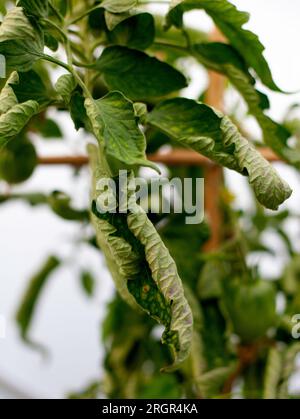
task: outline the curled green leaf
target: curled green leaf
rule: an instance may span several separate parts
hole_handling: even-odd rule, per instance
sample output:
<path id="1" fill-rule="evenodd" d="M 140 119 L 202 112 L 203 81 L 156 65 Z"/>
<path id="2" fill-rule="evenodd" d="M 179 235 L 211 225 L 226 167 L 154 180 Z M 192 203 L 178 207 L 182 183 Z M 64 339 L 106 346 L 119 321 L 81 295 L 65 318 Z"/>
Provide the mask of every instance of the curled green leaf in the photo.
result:
<path id="1" fill-rule="evenodd" d="M 162 341 L 169 346 L 174 357 L 174 364 L 165 370 L 171 370 L 175 368 L 185 360 L 189 353 L 193 334 L 193 320 L 191 311 L 185 298 L 181 281 L 178 275 L 176 265 L 156 230 L 143 210 L 136 203 L 125 212 L 120 211 L 115 214 L 108 212 L 98 212 L 96 201 L 99 196 L 97 192 L 95 182 L 101 178 L 101 173 L 108 173 L 104 165 L 98 169 L 93 165 L 94 180 L 93 204 L 92 209 L 93 213 L 92 220 L 95 227 L 99 244 L 106 256 L 109 267 L 121 296 L 133 307 L 140 307 L 152 317 L 165 326 L 165 330 Z M 92 163 L 97 161 L 97 149 L 91 146 L 89 150 Z M 131 194 L 129 198 L 131 203 L 135 202 L 135 197 Z"/>
<path id="2" fill-rule="evenodd" d="M 245 62 L 235 49 L 229 45 L 216 42 L 211 43 L 205 43 L 193 45 L 192 50 L 193 55 L 205 66 L 208 68 L 226 75 L 235 88 L 239 91 L 248 106 L 249 113 L 255 117 L 262 130 L 265 144 L 269 146 L 271 149 L 285 160 L 298 166 L 300 162 L 300 153 L 296 148 L 292 148 L 288 145 L 287 141 L 290 136 L 289 132 L 266 115 L 265 116 L 264 110 L 269 108 L 269 102 L 267 96 L 258 91 L 255 87 L 255 81 L 249 71 Z"/>
<path id="3" fill-rule="evenodd" d="M 0 147 L 4 145 L 18 134 L 19 134 L 29 121 L 33 115 L 37 113 L 39 109 L 39 103 L 33 100 L 29 100 L 23 103 L 19 104 L 11 86 L 13 84 L 18 83 L 18 76 L 16 72 L 12 73 L 0 95 Z"/>
<path id="4" fill-rule="evenodd" d="M 144 247 L 146 260 L 150 268 L 153 280 L 157 285 L 163 296 L 167 305 L 171 308 L 171 318 L 170 322 L 167 326 L 169 330 L 165 331 L 162 341 L 171 347 L 174 355 L 174 365 L 166 369 L 170 371 L 182 363 L 187 357 L 190 351 L 193 332 L 193 319 L 191 310 L 184 295 L 182 284 L 178 274 L 176 265 L 174 261 L 171 257 L 168 250 L 165 246 L 155 228 L 148 218 L 145 212 L 141 208 L 136 211 L 128 215 L 127 221 L 129 229 Z"/>
<path id="5" fill-rule="evenodd" d="M 290 196 L 292 192 L 286 182 L 281 179 L 275 170 L 250 143 L 241 135 L 236 127 L 229 118 L 214 110 L 207 105 L 183 98 L 178 98 L 165 101 L 158 105 L 148 116 L 148 122 L 171 137 L 182 145 L 187 146 L 204 155 L 218 163 L 239 173 L 248 176 L 249 182 L 252 187 L 259 202 L 266 207 L 274 210 Z"/>

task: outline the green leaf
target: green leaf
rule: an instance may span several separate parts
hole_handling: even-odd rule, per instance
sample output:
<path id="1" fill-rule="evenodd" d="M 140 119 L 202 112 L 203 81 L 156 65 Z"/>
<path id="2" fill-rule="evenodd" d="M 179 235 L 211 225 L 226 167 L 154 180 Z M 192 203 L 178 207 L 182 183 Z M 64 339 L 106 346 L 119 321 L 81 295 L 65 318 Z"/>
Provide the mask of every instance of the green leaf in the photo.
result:
<path id="1" fill-rule="evenodd" d="M 187 146 L 213 160 L 221 165 L 234 170 L 243 175 L 248 176 L 249 182 L 252 187 L 259 202 L 266 207 L 274 210 L 291 195 L 291 189 L 279 176 L 275 170 L 249 142 L 238 131 L 229 118 L 216 111 L 204 104 L 198 103 L 192 100 L 181 98 L 166 100 L 156 107 L 148 116 L 148 122 L 171 137 L 182 145 Z"/>
<path id="2" fill-rule="evenodd" d="M 81 273 L 80 280 L 82 288 L 87 296 L 91 298 L 94 294 L 95 286 L 95 280 L 92 274 L 88 271 L 84 271 Z"/>
<path id="3" fill-rule="evenodd" d="M 99 244 L 106 256 L 108 264 L 121 296 L 131 305 L 140 307 L 152 317 L 165 326 L 165 330 L 162 341 L 170 347 L 174 356 L 174 364 L 166 370 L 174 369 L 189 355 L 193 331 L 193 323 L 191 311 L 185 298 L 181 281 L 178 275 L 175 263 L 168 252 L 156 230 L 149 220 L 145 212 L 135 204 L 135 197 L 131 190 L 127 189 L 130 201 L 135 205 L 126 212 L 110 213 L 98 213 L 96 201 L 100 194 L 96 187 L 97 181 L 108 174 L 105 162 L 100 165 L 95 147 L 90 147 L 89 151 L 94 177 L 92 216 Z M 130 182 L 135 181 L 131 177 Z M 109 189 L 108 194 L 113 193 Z"/>
<path id="4" fill-rule="evenodd" d="M 143 100 L 151 98 L 160 97 L 186 87 L 187 82 L 184 76 L 170 65 L 160 61 L 157 58 L 149 56 L 143 52 L 120 46 L 113 46 L 105 49 L 101 56 L 96 62 L 94 66 L 96 70 L 100 71 L 108 87 L 113 90 L 119 90 L 132 100 Z"/>
<path id="5" fill-rule="evenodd" d="M 35 61 L 39 60 L 42 57 L 44 45 L 42 33 L 37 27 L 33 27 L 29 20 L 25 15 L 21 7 L 15 7 L 7 13 L 0 27 L 0 53 L 5 56 L 6 60 L 7 70 L 13 70 L 26 71 L 30 70 Z"/>
<path id="6" fill-rule="evenodd" d="M 127 46 L 131 48 L 145 50 L 153 43 L 155 35 L 155 25 L 153 16 L 149 13 L 142 13 L 136 12 L 137 14 L 132 15 L 128 13 L 121 14 L 122 18 L 120 23 L 120 15 L 117 23 L 116 20 L 115 15 L 110 15 L 114 17 L 112 28 L 112 22 L 108 20 L 108 17 L 106 13 L 106 20 L 108 27 L 111 31 L 107 35 L 110 42 L 114 44 Z"/>
<path id="7" fill-rule="evenodd" d="M 29 331 L 39 299 L 48 281 L 53 273 L 58 267 L 60 265 L 60 261 L 54 256 L 50 256 L 46 261 L 39 271 L 33 276 L 28 286 L 25 294 L 19 307 L 16 317 L 17 324 L 19 328 L 22 339 L 25 341 L 30 343 L 28 336 Z"/>
<path id="8" fill-rule="evenodd" d="M 26 14 L 30 16 L 47 17 L 49 12 L 49 7 L 48 0 L 19 0 L 16 5 L 21 7 L 25 10 Z"/>
<path id="9" fill-rule="evenodd" d="M 77 84 L 74 78 L 71 74 L 63 74 L 57 81 L 55 85 L 55 89 L 57 92 L 63 99 L 66 104 L 69 104 L 71 100 L 72 94 L 76 88 Z"/>
<path id="10" fill-rule="evenodd" d="M 137 5 L 138 1 L 136 0 L 105 0 L 101 2 L 101 8 L 103 8 L 112 13 L 122 13 L 127 11 L 131 9 Z"/>
<path id="11" fill-rule="evenodd" d="M 262 130 L 265 143 L 276 152 L 279 156 L 293 164 L 300 164 L 300 152 L 288 146 L 287 140 L 290 136 L 290 133 L 262 112 L 269 107 L 269 102 L 267 97 L 257 90 L 254 85 L 255 81 L 248 70 L 246 64 L 240 55 L 229 45 L 218 43 L 204 43 L 194 45 L 192 48 L 193 55 L 204 65 L 208 68 L 226 75 L 233 85 L 240 93 L 249 107 L 249 113 L 255 117 Z"/>
<path id="12" fill-rule="evenodd" d="M 28 101 L 29 100 L 33 100 L 37 102 L 41 105 L 45 105 L 49 103 L 52 99 L 50 94 L 47 90 L 47 88 L 38 73 L 33 70 L 29 70 L 28 72 L 23 72 L 19 74 L 19 81 L 17 82 L 14 81 L 11 86 L 17 98 L 19 103 Z"/>
<path id="13" fill-rule="evenodd" d="M 37 113 L 39 109 L 39 105 L 37 101 L 29 100 L 23 103 L 19 104 L 15 95 L 11 87 L 12 84 L 16 84 L 18 81 L 18 74 L 14 72 L 10 77 L 0 95 L 0 147 L 5 144 L 14 137 L 21 132 L 21 131 L 27 124 L 33 115 Z"/>
<path id="14" fill-rule="evenodd" d="M 278 386 L 281 378 L 282 371 L 283 357 L 281 352 L 276 347 L 269 349 L 269 351 L 264 378 L 263 399 L 277 399 Z"/>
<path id="15" fill-rule="evenodd" d="M 133 212 L 128 215 L 127 220 L 129 229 L 144 247 L 146 260 L 149 266 L 154 281 L 165 299 L 165 304 L 169 305 L 171 309 L 171 322 L 166 324 L 167 329 L 164 333 L 162 341 L 172 348 L 174 359 L 174 365 L 165 370 L 171 371 L 183 362 L 189 354 L 192 340 L 193 330 L 193 319 L 191 310 L 184 295 L 182 284 L 174 261 L 171 257 L 168 250 L 165 246 L 155 228 L 141 208 Z M 141 293 L 139 296 L 141 305 L 143 298 L 149 298 L 151 304 L 151 297 Z M 133 293 L 136 284 L 130 281 L 129 286 Z"/>
<path id="16" fill-rule="evenodd" d="M 127 278 L 133 273 L 138 272 L 136 265 L 137 261 L 137 257 L 132 251 L 131 246 L 123 239 L 114 235 L 116 229 L 106 221 L 97 217 L 92 212 L 91 216 L 91 220 L 95 230 L 98 244 L 105 256 L 107 265 L 112 275 L 118 292 L 123 299 L 125 301 L 134 309 L 139 311 L 139 307 L 134 298 L 128 290 L 127 285 Z M 89 144 L 88 151 L 92 175 L 92 199 L 97 200 L 99 193 L 97 190 L 97 182 L 103 178 L 110 178 L 111 174 L 106 163 L 100 154 L 98 149 L 95 145 Z"/>
<path id="17" fill-rule="evenodd" d="M 167 24 L 176 26 L 180 28 L 183 24 L 183 13 L 195 9 L 204 9 L 208 15 L 212 18 L 214 22 L 228 39 L 232 45 L 236 48 L 245 59 L 249 67 L 252 67 L 263 83 L 272 90 L 280 91 L 274 81 L 269 67 L 263 55 L 264 47 L 257 36 L 252 32 L 243 28 L 244 24 L 249 22 L 249 13 L 239 11 L 236 7 L 226 0 L 184 0 L 179 2 L 175 0 L 171 6 L 170 10 L 167 16 Z"/>
<path id="18" fill-rule="evenodd" d="M 98 100 L 86 99 L 85 104 L 88 115 L 92 124 L 94 133 L 101 146 L 104 147 L 107 154 L 128 165 L 139 165 L 151 167 L 156 169 L 155 165 L 147 160 L 145 152 L 146 148 L 146 142 L 144 134 L 141 131 L 136 120 L 132 102 L 128 101 L 120 92 L 112 92 Z"/>

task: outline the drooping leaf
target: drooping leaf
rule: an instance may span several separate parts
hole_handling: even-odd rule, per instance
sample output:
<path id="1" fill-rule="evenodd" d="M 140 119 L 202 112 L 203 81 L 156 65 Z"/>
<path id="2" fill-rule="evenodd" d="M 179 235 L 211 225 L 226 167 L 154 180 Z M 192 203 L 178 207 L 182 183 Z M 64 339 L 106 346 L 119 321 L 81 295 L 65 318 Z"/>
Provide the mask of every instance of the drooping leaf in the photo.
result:
<path id="1" fill-rule="evenodd" d="M 11 85 L 18 83 L 18 73 L 12 73 L 0 95 L 1 102 L 0 107 L 0 148 L 15 136 L 21 132 L 33 115 L 37 113 L 39 109 L 39 103 L 33 100 L 29 100 L 23 103 L 19 104 L 13 91 Z"/>
<path id="2" fill-rule="evenodd" d="M 17 6 L 19 6 L 23 8 L 28 15 L 32 16 L 43 17 L 47 17 L 49 12 L 49 7 L 48 0 L 20 0 L 17 2 Z"/>
<path id="3" fill-rule="evenodd" d="M 31 23 L 24 13 L 22 7 L 16 7 L 8 11 L 0 27 L 0 54 L 3 54 L 6 60 L 7 70 L 13 70 L 26 71 L 30 70 L 35 61 L 39 60 L 43 53 L 44 44 L 42 32 L 37 27 L 33 27 Z"/>
<path id="4" fill-rule="evenodd" d="M 107 154 L 128 165 L 140 165 L 155 168 L 157 167 L 147 160 L 145 155 L 146 145 L 146 140 L 137 123 L 132 102 L 128 101 L 120 92 L 112 92 L 98 100 L 86 99 L 85 104 L 88 115 L 92 124 L 94 133 L 101 146 L 104 147 Z"/>
<path id="5" fill-rule="evenodd" d="M 93 213 L 92 217 L 95 227 L 99 244 L 108 259 L 107 261 L 120 294 L 130 304 L 140 307 L 155 319 L 164 325 L 166 329 L 161 340 L 171 348 L 174 359 L 174 364 L 168 370 L 175 368 L 188 356 L 192 338 L 192 314 L 183 292 L 182 284 L 177 272 L 176 265 L 147 216 L 137 204 L 129 208 L 127 212 L 118 212 L 114 214 L 109 212 L 99 213 L 95 199 L 92 206 Z M 97 168 L 99 165 L 93 168 L 94 176 L 101 173 L 107 173 L 104 166 Z M 97 159 L 97 151 L 94 147 L 89 149 L 91 161 Z M 99 194 L 94 185 L 94 196 L 97 200 Z M 131 195 L 131 202 L 135 198 Z"/>
<path id="6" fill-rule="evenodd" d="M 255 117 L 262 130 L 265 144 L 275 151 L 280 156 L 291 163 L 300 165 L 300 152 L 288 146 L 287 140 L 290 136 L 289 132 L 270 118 L 264 114 L 264 110 L 269 107 L 269 99 L 255 88 L 255 81 L 248 70 L 246 64 L 240 55 L 229 45 L 215 42 L 217 43 L 207 43 L 197 44 L 192 47 L 193 55 L 204 65 L 208 68 L 226 75 L 233 85 L 240 93 L 249 107 L 249 113 Z"/>
<path id="7" fill-rule="evenodd" d="M 181 281 L 178 275 L 176 264 L 170 255 L 168 250 L 163 243 L 155 228 L 149 220 L 146 214 L 142 209 L 129 214 L 127 220 L 129 229 L 144 247 L 146 260 L 152 273 L 152 277 L 165 299 L 166 304 L 169 304 L 171 308 L 171 320 L 167 330 L 164 334 L 163 338 L 163 342 L 172 347 L 174 359 L 174 367 L 180 365 L 187 357 L 190 351 L 193 331 L 193 320 L 191 310 L 185 298 Z M 135 284 L 130 282 L 130 289 L 134 290 Z M 140 299 L 145 298 L 141 292 Z M 172 365 L 168 370 L 172 370 Z"/>
<path id="8" fill-rule="evenodd" d="M 31 280 L 22 301 L 20 305 L 16 316 L 16 320 L 20 331 L 21 336 L 25 341 L 29 341 L 28 335 L 29 331 L 39 299 L 47 283 L 50 278 L 52 273 L 57 269 L 60 264 L 60 262 L 58 258 L 54 256 L 50 256 L 41 268 L 39 272 L 36 273 Z"/>
<path id="9" fill-rule="evenodd" d="M 230 42 L 240 53 L 245 59 L 249 67 L 252 67 L 263 83 L 272 90 L 278 91 L 280 90 L 274 82 L 270 69 L 263 55 L 264 47 L 257 36 L 252 32 L 242 27 L 249 21 L 249 13 L 239 11 L 236 7 L 226 0 L 185 0 L 181 1 L 175 0 L 171 4 L 170 10 L 167 16 L 167 24 L 182 27 L 183 23 L 183 16 L 184 12 L 196 9 L 204 9 L 213 20 Z"/>
<path id="10" fill-rule="evenodd" d="M 115 236 L 116 229 L 106 221 L 98 217 L 92 213 L 90 218 L 95 229 L 98 244 L 105 256 L 106 262 L 114 280 L 117 290 L 120 295 L 133 309 L 138 310 L 139 307 L 134 298 L 127 289 L 127 279 L 129 276 L 138 272 L 136 264 L 137 262 L 137 257 L 133 252 L 131 247 L 123 238 Z M 92 174 L 92 199 L 97 200 L 99 193 L 97 190 L 97 184 L 100 179 L 105 178 L 109 178 L 112 176 L 107 164 L 99 153 L 98 148 L 91 144 L 88 147 L 89 158 Z"/>
<path id="11" fill-rule="evenodd" d="M 77 84 L 74 78 L 71 74 L 63 74 L 57 81 L 55 85 L 55 89 L 57 92 L 63 99 L 66 104 L 69 104 L 71 100 L 72 94 L 76 88 Z"/>
<path id="12" fill-rule="evenodd" d="M 119 90 L 132 100 L 141 100 L 163 96 L 174 91 L 184 88 L 187 84 L 185 77 L 178 71 L 169 65 L 160 61 L 156 57 L 151 57 L 141 51 L 135 50 L 120 46 L 113 46 L 105 49 L 101 56 L 94 65 L 95 69 L 100 71 L 108 87 L 113 90 Z"/>
<path id="13" fill-rule="evenodd" d="M 161 130 L 181 144 L 189 147 L 222 165 L 247 176 L 259 202 L 266 207 L 274 210 L 292 194 L 289 187 L 279 176 L 275 170 L 249 142 L 238 131 L 229 118 L 214 110 L 206 105 L 187 99 L 179 98 L 165 101 L 156 107 L 148 116 L 148 122 L 152 125 Z"/>

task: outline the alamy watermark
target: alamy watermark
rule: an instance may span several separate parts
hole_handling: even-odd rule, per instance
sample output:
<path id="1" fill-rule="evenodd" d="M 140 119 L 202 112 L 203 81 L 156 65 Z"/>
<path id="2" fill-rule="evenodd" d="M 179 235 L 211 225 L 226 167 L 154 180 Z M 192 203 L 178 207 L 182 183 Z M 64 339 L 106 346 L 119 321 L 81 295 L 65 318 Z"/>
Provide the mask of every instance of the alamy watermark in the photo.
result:
<path id="1" fill-rule="evenodd" d="M 139 177 L 133 177 L 126 170 L 121 170 L 118 177 L 112 178 L 103 178 L 98 181 L 96 187 L 98 195 L 96 202 L 97 211 L 101 214 L 110 213 L 125 213 L 129 212 L 134 213 L 140 211 L 141 207 L 146 213 L 177 214 L 185 214 L 185 220 L 186 224 L 200 224 L 204 218 L 204 178 L 177 178 L 169 179 L 165 177 L 156 177 L 149 180 Z"/>
<path id="2" fill-rule="evenodd" d="M 6 78 L 6 60 L 4 55 L 0 54 L 0 78 Z"/>
<path id="3" fill-rule="evenodd" d="M 300 314 L 296 314 L 292 317 L 291 321 L 295 324 L 292 329 L 292 337 L 295 339 L 299 339 L 300 337 Z"/>

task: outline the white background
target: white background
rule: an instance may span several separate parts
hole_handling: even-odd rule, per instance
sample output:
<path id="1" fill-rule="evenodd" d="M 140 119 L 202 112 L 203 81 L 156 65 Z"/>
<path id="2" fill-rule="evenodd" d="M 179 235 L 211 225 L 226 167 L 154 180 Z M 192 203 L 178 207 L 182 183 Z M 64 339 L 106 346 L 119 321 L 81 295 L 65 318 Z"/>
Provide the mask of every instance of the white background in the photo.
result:
<path id="1" fill-rule="evenodd" d="M 26 204 L 17 202 L 0 206 L 0 316 L 4 316 L 6 323 L 5 338 L 0 338 L 0 397 L 23 395 L 31 397 L 63 397 L 68 391 L 79 389 L 101 375 L 100 323 L 105 305 L 114 291 L 112 283 L 103 263 L 102 257 L 82 246 L 75 247 L 70 244 L 79 234 L 76 224 L 61 221 L 45 207 L 29 208 Z M 258 34 L 266 49 L 265 55 L 271 66 L 275 80 L 282 89 L 289 91 L 300 90 L 300 56 L 299 52 L 300 30 L 299 20 L 300 4 L 299 0 L 233 0 L 239 8 L 250 12 L 251 16 L 249 27 Z M 59 254 L 68 264 L 52 277 L 40 304 L 31 336 L 48 347 L 51 355 L 46 362 L 40 355 L 25 347 L 19 340 L 14 321 L 14 315 L 28 279 L 49 253 Z M 22 186 L 22 191 L 51 191 L 58 188 L 73 195 L 77 205 L 83 205 L 88 195 L 88 172 L 84 171 L 80 178 L 75 178 L 72 170 L 67 167 L 39 167 L 31 180 Z M 60 115 L 61 124 L 67 138 L 67 146 L 56 142 L 43 143 L 35 138 L 40 154 L 55 154 L 77 153 L 82 152 L 85 142 L 81 135 L 75 132 L 68 117 Z M 98 284 L 96 296 L 91 302 L 83 295 L 78 282 L 78 268 L 89 266 L 97 276 Z M 271 115 L 279 120 L 290 103 L 300 102 L 300 94 L 286 95 L 270 93 L 272 106 Z M 261 271 L 267 276 L 274 276 L 286 258 L 282 249 L 271 235 L 265 239 L 272 242 L 280 257 L 261 260 Z M 277 165 L 282 174 L 297 191 L 290 200 L 288 206 L 299 213 L 299 178 L 292 169 Z M 244 187 L 244 182 L 239 175 L 231 174 L 227 176 L 229 183 L 238 196 L 238 201 L 247 206 L 250 198 Z M 212 22 L 201 12 L 188 14 L 187 22 L 199 28 L 209 29 Z M 287 227 L 299 247 L 299 225 L 290 223 Z M 199 90 L 195 83 L 205 84 L 205 79 L 202 72 L 192 87 Z M 5 185 L 0 185 L 0 191 L 5 191 Z"/>

